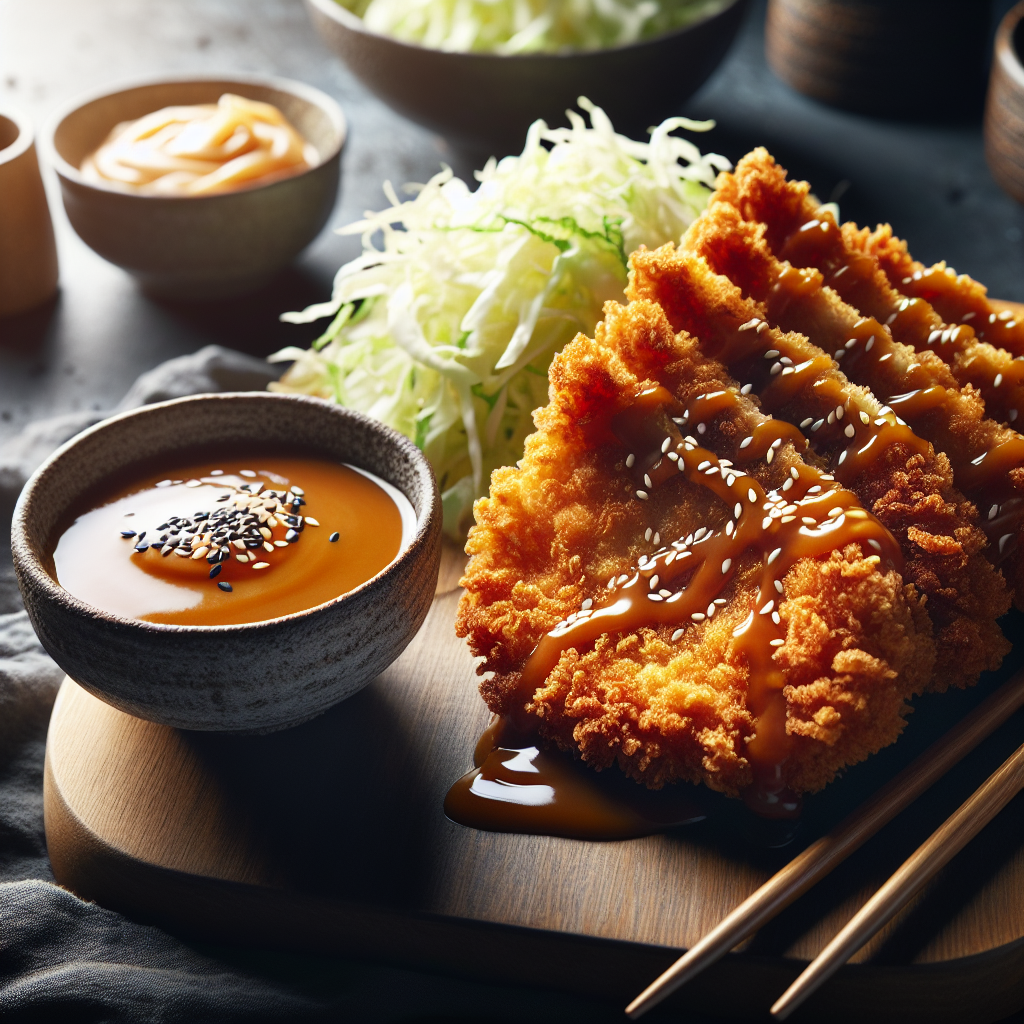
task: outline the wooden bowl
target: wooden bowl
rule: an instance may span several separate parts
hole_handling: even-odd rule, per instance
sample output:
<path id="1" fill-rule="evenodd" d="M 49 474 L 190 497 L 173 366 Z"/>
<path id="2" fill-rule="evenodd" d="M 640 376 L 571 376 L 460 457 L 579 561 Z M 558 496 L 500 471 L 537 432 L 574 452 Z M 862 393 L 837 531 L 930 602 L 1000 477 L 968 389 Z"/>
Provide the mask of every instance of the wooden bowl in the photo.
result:
<path id="1" fill-rule="evenodd" d="M 985 113 L 984 130 L 986 158 L 993 177 L 1004 190 L 1019 202 L 1024 203 L 1024 1 L 1013 7 L 1004 17 L 997 31 Z"/>
<path id="2" fill-rule="evenodd" d="M 864 114 L 932 120 L 979 110 L 984 88 L 984 60 L 988 28 L 987 5 L 965 3 L 961 0 L 769 0 L 766 24 L 766 57 L 775 74 L 796 90 L 823 103 Z"/>
<path id="3" fill-rule="evenodd" d="M 370 90 L 402 115 L 445 136 L 457 147 L 501 156 L 521 149 L 528 126 L 539 117 L 553 124 L 565 124 L 565 110 L 576 105 L 578 97 L 585 96 L 604 109 L 619 132 L 643 138 L 648 127 L 679 111 L 682 103 L 698 89 L 720 63 L 739 29 L 748 0 L 735 0 L 721 12 L 701 22 L 640 43 L 595 51 L 518 55 L 446 52 L 400 41 L 367 29 L 361 19 L 333 0 L 306 0 L 306 8 L 318 33 Z"/>
<path id="4" fill-rule="evenodd" d="M 75 101 L 52 120 L 41 141 L 49 160 L 56 169 L 68 218 L 81 238 L 100 255 L 131 273 L 149 294 L 187 302 L 248 293 L 266 283 L 319 234 L 334 208 L 340 176 L 340 155 L 347 131 L 343 112 L 327 94 L 301 83 L 272 77 L 229 75 L 205 78 L 167 78 L 130 85 Z M 173 104 L 215 103 L 225 91 L 276 105 L 319 154 L 319 164 L 289 178 L 210 196 L 153 196 L 86 181 L 78 169 L 84 159 L 98 148 L 115 125 Z"/>
<path id="5" fill-rule="evenodd" d="M 39 169 L 32 126 L 26 117 L 9 111 L 0 115 L 0 317 L 12 316 L 40 305 L 56 293 L 58 279 L 58 262 L 52 223 Z"/>
<path id="6" fill-rule="evenodd" d="M 296 725 L 321 713 L 365 686 L 397 657 L 417 632 L 433 600 L 441 552 L 441 506 L 434 475 L 420 450 L 406 438 L 370 417 L 310 397 L 261 393 L 230 393 L 195 396 L 144 407 L 108 419 L 66 443 L 40 467 L 25 487 L 13 515 L 12 544 L 16 572 L 29 617 L 45 649 L 68 675 L 102 700 L 131 715 L 178 728 L 232 732 L 267 732 Z M 226 626 L 179 626 L 152 623 L 104 612 L 72 596 L 55 581 L 52 554 L 60 529 L 85 495 L 119 471 L 209 443 L 211 437 L 224 444 L 247 442 L 274 444 L 362 467 L 394 485 L 408 497 L 417 515 L 413 540 L 387 568 L 357 589 L 309 610 L 259 622 Z"/>

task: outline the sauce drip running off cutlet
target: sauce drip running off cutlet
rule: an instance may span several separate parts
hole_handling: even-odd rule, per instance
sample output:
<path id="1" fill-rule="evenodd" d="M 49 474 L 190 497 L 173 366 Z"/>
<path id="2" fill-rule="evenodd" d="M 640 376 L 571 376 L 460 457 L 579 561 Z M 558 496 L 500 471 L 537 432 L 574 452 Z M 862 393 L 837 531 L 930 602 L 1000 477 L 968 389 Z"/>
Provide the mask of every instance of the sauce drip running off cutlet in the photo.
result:
<path id="1" fill-rule="evenodd" d="M 725 600 L 720 597 L 748 552 L 758 555 L 763 567 L 758 596 L 747 617 L 732 633 L 749 667 L 747 704 L 758 723 L 745 751 L 755 770 L 755 784 L 746 796 L 763 813 L 779 812 L 791 796 L 783 793 L 782 768 L 791 748 L 786 731 L 785 673 L 771 657 L 786 641 L 777 607 L 783 602 L 785 573 L 801 558 L 821 557 L 852 542 L 860 542 L 865 552 L 898 568 L 903 564 L 899 547 L 889 531 L 862 506 L 856 496 L 810 465 L 794 466 L 780 490 L 769 492 L 740 468 L 700 445 L 695 437 L 715 415 L 738 404 L 735 390 L 718 391 L 699 396 L 672 418 L 667 414 L 677 404 L 666 388 L 653 387 L 640 394 L 632 407 L 614 418 L 612 428 L 628 452 L 625 462 L 634 479 L 637 500 L 647 500 L 651 491 L 680 475 L 715 492 L 728 509 L 724 525 L 706 527 L 673 541 L 640 560 L 633 571 L 608 581 L 608 596 L 598 604 L 588 604 L 543 637 L 522 672 L 521 691 L 527 700 L 544 681 L 565 650 L 590 648 L 603 634 L 633 632 L 645 626 L 677 625 L 673 638 L 679 640 L 687 626 L 713 617 Z M 739 454 L 746 462 L 771 458 L 785 440 L 804 441 L 792 425 L 768 419 L 740 444 Z"/>
<path id="2" fill-rule="evenodd" d="M 81 513 L 59 539 L 53 557 L 57 581 L 74 596 L 105 611 L 152 622 L 196 626 L 229 625 L 261 621 L 315 607 L 352 590 L 379 573 L 398 555 L 402 545 L 404 496 L 386 484 L 350 467 L 315 458 L 259 456 L 242 461 L 233 457 L 169 467 L 113 488 L 99 503 Z"/>

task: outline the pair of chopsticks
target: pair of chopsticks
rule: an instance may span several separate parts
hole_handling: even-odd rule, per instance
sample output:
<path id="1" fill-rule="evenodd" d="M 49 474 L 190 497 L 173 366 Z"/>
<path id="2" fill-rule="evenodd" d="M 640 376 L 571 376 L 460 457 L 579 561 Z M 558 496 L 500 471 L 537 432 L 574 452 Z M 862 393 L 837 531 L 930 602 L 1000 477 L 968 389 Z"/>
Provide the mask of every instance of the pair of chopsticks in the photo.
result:
<path id="1" fill-rule="evenodd" d="M 750 896 L 628 1005 L 625 1011 L 632 1020 L 639 1017 L 760 928 L 819 881 L 911 803 L 1024 704 L 1024 672 L 1018 673 L 828 834 L 813 843 Z M 1023 745 L 915 852 L 807 968 L 772 1008 L 772 1014 L 783 1020 L 891 918 L 1024 787 L 1024 749 Z"/>

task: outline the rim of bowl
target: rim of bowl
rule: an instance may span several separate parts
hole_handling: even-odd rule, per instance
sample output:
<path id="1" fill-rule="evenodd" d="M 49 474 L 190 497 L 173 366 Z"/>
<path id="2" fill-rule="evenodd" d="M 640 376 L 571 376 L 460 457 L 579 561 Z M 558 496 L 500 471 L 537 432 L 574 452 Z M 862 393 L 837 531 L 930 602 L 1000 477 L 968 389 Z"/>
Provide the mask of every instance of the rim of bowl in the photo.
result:
<path id="1" fill-rule="evenodd" d="M 223 392 L 193 395 L 138 407 L 107 418 L 71 438 L 52 453 L 34 472 L 22 490 L 15 507 L 12 522 L 12 548 L 15 560 L 52 601 L 69 605 L 77 613 L 90 619 L 155 633 L 215 634 L 224 632 L 251 631 L 308 617 L 348 599 L 371 587 L 385 586 L 388 576 L 397 572 L 398 567 L 423 549 L 434 522 L 440 515 L 440 499 L 435 476 L 425 456 L 413 442 L 394 429 L 366 414 L 310 396 L 261 392 Z M 186 625 L 150 622 L 105 611 L 75 596 L 61 586 L 46 569 L 25 537 L 22 523 L 23 513 L 40 478 L 59 459 L 82 439 L 100 433 L 110 425 L 144 414 L 197 401 L 230 400 L 235 398 L 262 399 L 278 402 L 314 403 L 377 431 L 412 463 L 418 477 L 429 486 L 427 504 L 416 516 L 416 530 L 406 547 L 378 573 L 358 586 L 323 603 L 288 614 L 246 623 L 207 625 Z"/>
<path id="2" fill-rule="evenodd" d="M 8 163 L 19 157 L 32 146 L 34 139 L 33 125 L 27 114 L 16 108 L 0 108 L 0 116 L 12 122 L 18 130 L 18 135 L 10 145 L 0 150 L 0 164 Z"/>
<path id="3" fill-rule="evenodd" d="M 723 8 L 695 22 L 653 37 L 615 46 L 586 50 L 576 50 L 511 54 L 502 54 L 485 51 L 447 51 L 400 39 L 368 28 L 361 18 L 334 0 L 305 0 L 307 5 L 314 7 L 328 18 L 351 30 L 410 50 L 432 53 L 456 58 L 499 59 L 509 61 L 524 60 L 569 60 L 639 49 L 685 34 L 728 12 L 739 5 L 746 5 L 750 0 L 731 0 Z"/>
<path id="4" fill-rule="evenodd" d="M 996 56 L 1004 70 L 1014 81 L 1018 87 L 1024 90 L 1024 55 L 1018 53 L 1014 43 L 1013 37 L 1018 26 L 1024 18 L 1024 1 L 1017 4 L 1008 11 L 1002 20 L 997 31 L 995 46 Z"/>
<path id="5" fill-rule="evenodd" d="M 331 96 L 311 85 L 284 77 L 246 73 L 226 72 L 221 74 L 168 74 L 124 80 L 78 96 L 65 104 L 46 120 L 39 141 L 47 161 L 59 175 L 85 188 L 143 200 L 208 201 L 257 190 L 304 177 L 328 163 L 338 155 L 347 141 L 348 125 L 342 108 Z M 66 160 L 58 151 L 55 142 L 56 133 L 64 121 L 83 107 L 96 101 L 150 86 L 194 83 L 233 82 L 270 88 L 289 93 L 321 109 L 332 121 L 336 134 L 336 142 L 327 153 L 321 153 L 317 164 L 298 173 L 264 182 L 257 180 L 248 185 L 207 196 L 153 195 L 86 180 L 79 169 Z"/>

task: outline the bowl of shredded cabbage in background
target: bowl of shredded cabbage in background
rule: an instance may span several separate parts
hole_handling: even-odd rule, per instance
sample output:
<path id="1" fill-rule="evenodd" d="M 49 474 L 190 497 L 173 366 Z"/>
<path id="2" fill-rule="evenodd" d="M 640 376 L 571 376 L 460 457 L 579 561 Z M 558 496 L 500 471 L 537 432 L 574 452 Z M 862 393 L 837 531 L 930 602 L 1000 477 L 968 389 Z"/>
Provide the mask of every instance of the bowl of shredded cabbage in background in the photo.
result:
<path id="1" fill-rule="evenodd" d="M 739 28 L 748 0 L 343 0 L 304 0 L 316 30 L 366 86 L 399 113 L 445 136 L 453 145 L 470 150 L 505 153 L 518 146 L 530 124 L 539 117 L 551 124 L 565 124 L 565 110 L 584 94 L 605 110 L 622 133 L 639 137 L 654 124 L 675 113 L 719 65 Z"/>
<path id="2" fill-rule="evenodd" d="M 642 244 L 652 248 L 678 239 L 704 208 L 717 172 L 731 167 L 727 160 L 671 133 L 679 129 L 706 131 L 714 124 L 672 117 L 660 124 L 643 144 L 616 133 L 604 111 L 581 98 L 591 122 L 570 110 L 570 127 L 551 129 L 541 120 L 531 125 L 521 155 L 486 162 L 475 191 L 445 168 L 424 186 L 405 186 L 411 197 L 402 201 L 388 182 L 383 188 L 391 206 L 340 231 L 363 236 L 363 253 L 338 271 L 331 300 L 281 317 L 288 323 L 306 323 L 329 318 L 327 329 L 307 350 L 289 346 L 270 359 L 292 364 L 272 390 L 318 396 L 373 415 L 413 439 L 432 464 L 441 487 L 446 534 L 461 540 L 471 521 L 473 500 L 487 491 L 491 470 L 519 461 L 526 436 L 533 431 L 532 411 L 546 403 L 550 358 L 580 331 L 592 333 L 606 300 L 624 301 L 628 254 Z"/>

